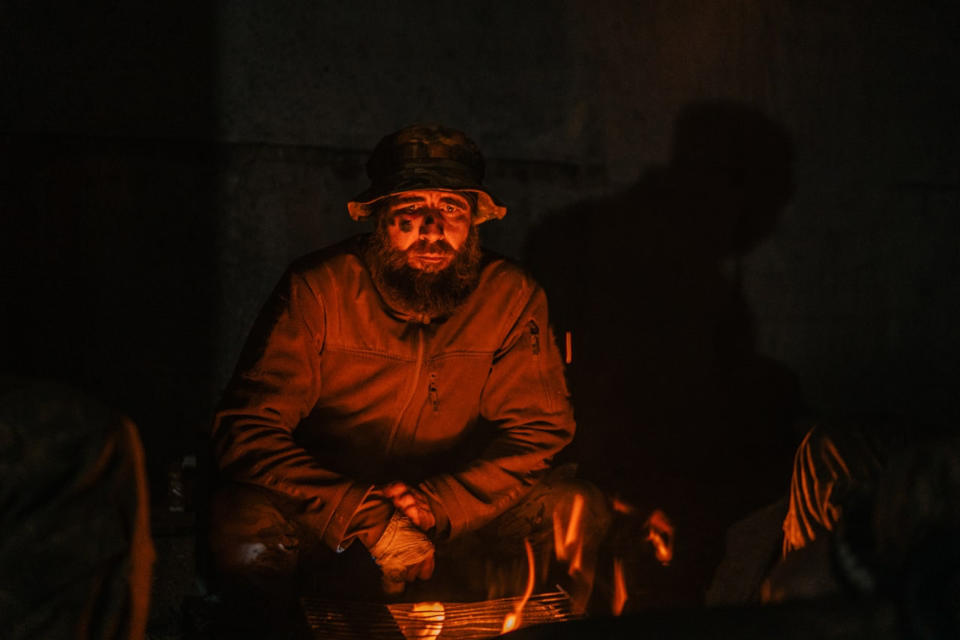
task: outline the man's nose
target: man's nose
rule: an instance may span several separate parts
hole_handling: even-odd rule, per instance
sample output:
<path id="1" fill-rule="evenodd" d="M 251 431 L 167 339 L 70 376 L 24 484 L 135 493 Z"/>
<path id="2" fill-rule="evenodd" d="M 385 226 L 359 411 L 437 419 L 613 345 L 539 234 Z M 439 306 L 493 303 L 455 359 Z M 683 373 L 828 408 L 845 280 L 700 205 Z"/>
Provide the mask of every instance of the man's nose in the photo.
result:
<path id="1" fill-rule="evenodd" d="M 432 241 L 438 240 L 443 237 L 444 233 L 442 222 L 437 215 L 428 212 L 423 218 L 421 222 L 419 233 L 420 237 Z"/>

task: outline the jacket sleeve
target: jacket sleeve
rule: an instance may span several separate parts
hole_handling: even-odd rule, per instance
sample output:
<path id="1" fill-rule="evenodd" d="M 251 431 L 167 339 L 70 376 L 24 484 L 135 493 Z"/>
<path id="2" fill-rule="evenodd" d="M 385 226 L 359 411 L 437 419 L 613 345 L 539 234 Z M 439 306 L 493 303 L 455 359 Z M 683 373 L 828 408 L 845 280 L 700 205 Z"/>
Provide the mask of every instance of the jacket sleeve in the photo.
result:
<path id="1" fill-rule="evenodd" d="M 575 424 L 564 376 L 563 365 L 549 325 L 546 296 L 539 286 L 527 283 L 527 289 L 509 315 L 513 319 L 507 337 L 495 354 L 480 401 L 480 414 L 496 428 L 493 440 L 479 456 L 462 470 L 428 479 L 422 485 L 440 522 L 447 524 L 447 535 L 452 538 L 464 532 L 479 528 L 518 502 L 548 469 L 552 458 L 573 439 Z"/>
<path id="2" fill-rule="evenodd" d="M 328 546 L 335 549 L 340 546 L 353 516 L 372 487 L 321 467 L 314 458 L 295 441 L 293 434 L 300 421 L 310 413 L 316 403 L 321 382 L 319 362 L 324 340 L 324 316 L 322 302 L 300 275 L 288 270 L 258 317 L 240 357 L 239 363 L 215 415 L 212 435 L 213 451 L 222 474 L 230 480 L 258 485 L 280 493 L 303 505 L 301 519 L 317 532 Z"/>

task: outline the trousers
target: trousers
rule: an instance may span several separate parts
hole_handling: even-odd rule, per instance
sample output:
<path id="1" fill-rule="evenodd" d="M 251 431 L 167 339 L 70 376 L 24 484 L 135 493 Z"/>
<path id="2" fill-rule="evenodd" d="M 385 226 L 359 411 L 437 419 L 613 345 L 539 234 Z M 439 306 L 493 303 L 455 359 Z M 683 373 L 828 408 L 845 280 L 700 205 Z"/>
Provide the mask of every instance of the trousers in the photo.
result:
<path id="1" fill-rule="evenodd" d="M 297 517 L 297 503 L 271 491 L 250 485 L 226 483 L 215 492 L 211 503 L 208 542 L 213 562 L 216 588 L 238 602 L 254 600 L 261 606 L 273 607 L 281 615 L 289 614 L 289 603 L 300 593 L 313 593 L 341 599 L 381 600 L 379 571 L 360 542 L 338 553 L 323 545 L 317 532 L 308 530 Z M 403 600 L 470 600 L 522 594 L 531 571 L 525 539 L 533 550 L 536 590 L 552 587 L 551 580 L 571 580 L 573 572 L 555 561 L 555 528 L 569 529 L 571 516 L 578 516 L 577 532 L 580 548 L 577 571 L 583 583 L 591 580 L 597 552 L 612 518 L 606 498 L 593 484 L 572 477 L 572 470 L 561 467 L 539 482 L 522 501 L 480 529 L 465 534 L 454 540 L 436 543 L 436 574 L 428 581 L 409 584 Z M 568 587 L 574 592 L 585 588 L 574 584 Z"/>

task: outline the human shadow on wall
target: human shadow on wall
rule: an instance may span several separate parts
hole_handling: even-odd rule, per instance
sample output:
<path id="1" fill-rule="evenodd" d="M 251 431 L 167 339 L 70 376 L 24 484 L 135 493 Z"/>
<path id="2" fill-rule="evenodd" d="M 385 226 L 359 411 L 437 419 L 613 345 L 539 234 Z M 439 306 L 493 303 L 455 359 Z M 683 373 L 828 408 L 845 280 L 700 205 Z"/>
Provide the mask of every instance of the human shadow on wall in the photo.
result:
<path id="1" fill-rule="evenodd" d="M 794 375 L 781 364 L 757 352 L 753 319 L 741 291 L 740 260 L 774 231 L 779 216 L 792 195 L 792 139 L 784 128 L 754 109 L 733 102 L 696 103 L 683 109 L 676 120 L 670 165 L 648 168 L 633 187 L 610 197 L 587 201 L 546 217 L 531 232 L 525 245 L 525 261 L 547 290 L 557 336 L 572 332 L 572 360 L 567 372 L 580 430 L 572 449 L 583 475 L 647 513 L 654 508 L 664 509 L 677 525 L 676 602 L 697 602 L 722 551 L 723 534 L 729 524 L 785 493 L 796 438 L 791 426 L 802 405 Z"/>

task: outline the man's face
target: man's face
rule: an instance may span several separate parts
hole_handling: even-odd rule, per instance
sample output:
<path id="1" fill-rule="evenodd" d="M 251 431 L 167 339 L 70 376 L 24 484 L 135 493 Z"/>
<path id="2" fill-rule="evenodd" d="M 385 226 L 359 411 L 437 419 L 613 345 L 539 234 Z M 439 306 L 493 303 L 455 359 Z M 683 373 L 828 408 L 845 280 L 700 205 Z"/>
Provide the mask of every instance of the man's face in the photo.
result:
<path id="1" fill-rule="evenodd" d="M 471 228 L 473 211 L 471 203 L 462 195 L 454 191 L 431 190 L 416 190 L 393 195 L 387 203 L 385 212 L 387 223 L 386 227 L 391 247 L 405 253 L 408 266 L 419 271 L 434 273 L 441 271 L 450 265 L 457 253 L 467 241 Z"/>

